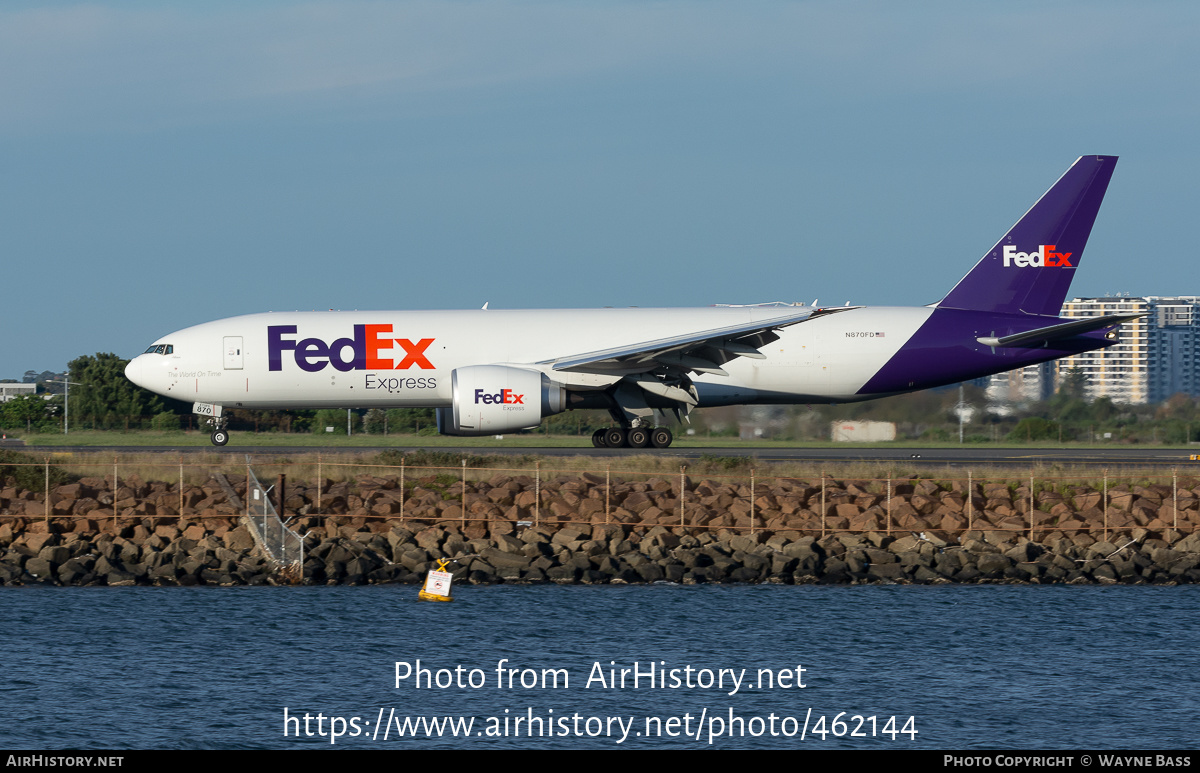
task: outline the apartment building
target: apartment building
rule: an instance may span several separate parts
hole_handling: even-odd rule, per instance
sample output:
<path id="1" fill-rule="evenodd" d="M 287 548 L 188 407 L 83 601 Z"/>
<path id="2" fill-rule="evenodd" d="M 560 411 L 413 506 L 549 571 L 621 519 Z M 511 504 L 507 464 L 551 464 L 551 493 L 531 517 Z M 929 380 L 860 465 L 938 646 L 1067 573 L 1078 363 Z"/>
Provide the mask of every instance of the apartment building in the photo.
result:
<path id="1" fill-rule="evenodd" d="M 1144 317 L 1123 324 L 1119 330 L 1119 342 L 1116 346 L 992 376 L 988 387 L 988 398 L 995 401 L 1039 400 L 1048 398 L 1068 371 L 1077 368 L 1085 373 L 1088 399 L 1105 396 L 1119 403 L 1159 402 L 1178 392 L 1200 396 L 1200 373 L 1197 368 L 1200 354 L 1200 296 L 1160 296 L 1075 298 L 1064 303 L 1062 317 L 1090 317 L 1119 313 L 1146 313 Z"/>

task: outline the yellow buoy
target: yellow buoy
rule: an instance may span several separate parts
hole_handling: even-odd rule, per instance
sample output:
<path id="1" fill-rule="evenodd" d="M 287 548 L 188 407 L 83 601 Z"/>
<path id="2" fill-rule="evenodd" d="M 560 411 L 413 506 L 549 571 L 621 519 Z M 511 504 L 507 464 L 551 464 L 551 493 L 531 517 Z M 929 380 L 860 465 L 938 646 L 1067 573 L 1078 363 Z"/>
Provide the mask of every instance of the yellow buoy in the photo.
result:
<path id="1" fill-rule="evenodd" d="M 418 595 L 420 601 L 449 602 L 454 600 L 450 594 L 452 573 L 445 571 L 450 559 L 437 559 L 439 567 L 435 570 L 431 569 L 427 574 L 425 583 Z"/>

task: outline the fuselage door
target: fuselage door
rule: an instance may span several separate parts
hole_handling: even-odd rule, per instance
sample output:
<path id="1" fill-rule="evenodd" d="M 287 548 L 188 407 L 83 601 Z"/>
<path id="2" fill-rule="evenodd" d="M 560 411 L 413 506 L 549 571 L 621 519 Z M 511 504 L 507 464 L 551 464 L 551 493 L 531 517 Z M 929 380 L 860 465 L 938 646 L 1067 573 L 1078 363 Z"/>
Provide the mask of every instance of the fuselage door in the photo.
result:
<path id="1" fill-rule="evenodd" d="M 239 370 L 243 368 L 243 347 L 242 343 L 243 339 L 241 336 L 226 336 L 223 338 L 224 350 L 223 367 L 228 370 L 235 369 Z"/>

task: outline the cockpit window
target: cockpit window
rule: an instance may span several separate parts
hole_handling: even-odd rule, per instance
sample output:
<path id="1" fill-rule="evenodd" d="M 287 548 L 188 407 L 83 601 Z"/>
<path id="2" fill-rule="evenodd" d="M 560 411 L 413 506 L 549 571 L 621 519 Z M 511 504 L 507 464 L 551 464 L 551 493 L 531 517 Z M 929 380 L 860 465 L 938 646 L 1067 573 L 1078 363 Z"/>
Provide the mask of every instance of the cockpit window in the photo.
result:
<path id="1" fill-rule="evenodd" d="M 154 353 L 161 354 L 173 354 L 173 345 L 161 344 L 157 344 L 150 347 L 144 352 L 148 354 Z"/>

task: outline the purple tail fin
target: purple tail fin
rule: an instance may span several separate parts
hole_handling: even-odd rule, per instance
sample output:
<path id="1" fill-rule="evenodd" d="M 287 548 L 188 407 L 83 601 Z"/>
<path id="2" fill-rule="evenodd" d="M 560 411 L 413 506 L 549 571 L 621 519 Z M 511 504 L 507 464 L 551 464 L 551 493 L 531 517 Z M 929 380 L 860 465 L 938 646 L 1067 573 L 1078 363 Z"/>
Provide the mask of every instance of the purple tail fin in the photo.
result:
<path id="1" fill-rule="evenodd" d="M 937 306 L 941 307 L 1052 316 L 1058 316 L 1117 161 L 1116 156 L 1082 156 L 1067 171 L 950 292 Z"/>

